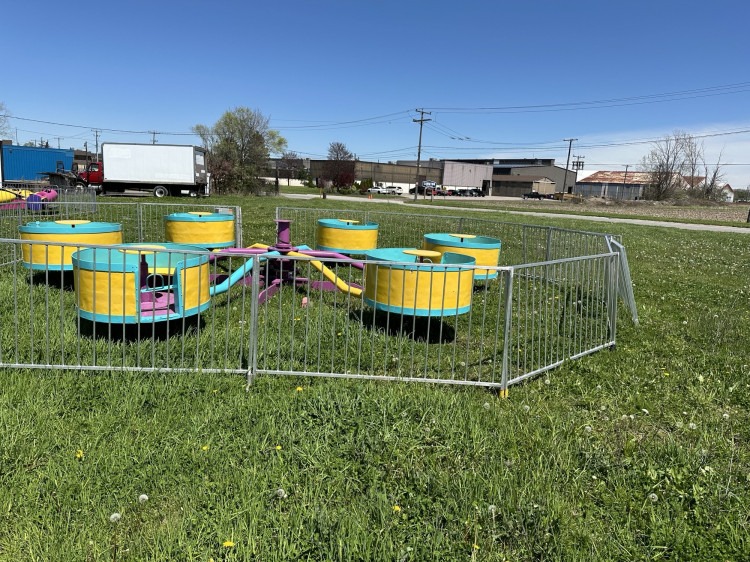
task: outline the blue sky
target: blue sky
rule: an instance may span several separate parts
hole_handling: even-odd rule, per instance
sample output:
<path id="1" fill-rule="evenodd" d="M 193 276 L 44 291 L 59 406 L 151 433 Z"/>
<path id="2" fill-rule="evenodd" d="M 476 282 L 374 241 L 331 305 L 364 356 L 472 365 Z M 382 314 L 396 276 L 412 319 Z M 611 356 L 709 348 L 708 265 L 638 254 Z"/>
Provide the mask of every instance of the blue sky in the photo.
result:
<path id="1" fill-rule="evenodd" d="M 565 164 L 568 138 L 574 138 L 573 155 L 583 155 L 588 169 L 633 169 L 650 147 L 643 142 L 679 130 L 704 137 L 708 159 L 725 161 L 726 178 L 736 188 L 750 184 L 750 41 L 746 35 L 750 5 L 743 1 L 675 2 L 664 0 L 550 2 L 450 1 L 305 1 L 269 2 L 176 0 L 67 3 L 29 0 L 0 7 L 0 34 L 3 46 L 0 98 L 12 115 L 11 125 L 20 142 L 43 137 L 53 146 L 94 146 L 94 128 L 103 130 L 99 142 L 151 142 L 151 135 L 137 131 L 156 131 L 160 143 L 198 143 L 189 133 L 193 124 L 213 124 L 226 110 L 243 105 L 263 112 L 288 141 L 288 148 L 304 156 L 324 158 L 330 141 L 341 141 L 363 160 L 416 159 L 418 138 L 417 107 L 432 112 L 423 132 L 423 158 L 494 157 L 548 157 Z"/>

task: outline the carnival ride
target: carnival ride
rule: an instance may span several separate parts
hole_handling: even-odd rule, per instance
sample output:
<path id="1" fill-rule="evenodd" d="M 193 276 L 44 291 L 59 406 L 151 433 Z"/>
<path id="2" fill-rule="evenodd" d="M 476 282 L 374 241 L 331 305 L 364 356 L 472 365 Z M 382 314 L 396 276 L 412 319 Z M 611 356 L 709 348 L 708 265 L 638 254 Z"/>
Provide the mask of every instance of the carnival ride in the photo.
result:
<path id="1" fill-rule="evenodd" d="M 23 241 L 23 265 L 30 270 L 73 271 L 77 306 L 81 318 L 95 322 L 123 325 L 160 322 L 196 316 L 210 307 L 212 298 L 227 292 L 237 284 L 257 283 L 259 303 L 265 302 L 286 285 L 297 287 L 305 285 L 319 291 L 340 291 L 378 311 L 418 317 L 444 317 L 465 314 L 470 310 L 475 282 L 487 282 L 497 276 L 500 240 L 468 234 L 433 233 L 424 235 L 422 248 L 377 248 L 378 223 L 343 219 L 318 219 L 316 248 L 291 243 L 291 220 L 277 220 L 277 235 L 275 244 L 256 243 L 246 248 L 234 248 L 234 215 L 220 213 L 173 213 L 164 217 L 167 242 L 123 244 L 121 224 L 84 221 L 35 221 L 19 228 Z M 320 278 L 312 279 L 300 270 L 303 263 L 320 272 Z M 354 281 L 339 273 L 358 270 L 363 283 Z"/>

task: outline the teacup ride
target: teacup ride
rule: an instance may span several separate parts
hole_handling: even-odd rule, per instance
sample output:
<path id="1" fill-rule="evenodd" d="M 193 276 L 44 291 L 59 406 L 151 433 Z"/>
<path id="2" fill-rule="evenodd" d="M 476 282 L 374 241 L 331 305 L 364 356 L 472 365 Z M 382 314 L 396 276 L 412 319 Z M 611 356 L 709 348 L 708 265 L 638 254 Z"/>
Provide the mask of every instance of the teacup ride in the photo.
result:
<path id="1" fill-rule="evenodd" d="M 469 234 L 451 233 L 430 233 L 423 236 L 423 249 L 442 253 L 453 252 L 472 257 L 476 260 L 476 265 L 495 268 L 498 266 L 501 243 L 500 239 Z M 485 281 L 497 278 L 498 274 L 497 270 L 483 269 L 475 269 L 474 276 L 474 281 Z"/>
<path id="2" fill-rule="evenodd" d="M 95 322 L 115 324 L 157 323 L 196 316 L 210 307 L 210 290 L 209 257 L 205 247 L 170 243 L 158 244 L 124 244 L 107 248 L 86 248 L 73 253 L 74 281 L 80 317 Z"/>
<path id="3" fill-rule="evenodd" d="M 440 317 L 461 315 L 470 311 L 473 291 L 475 257 L 456 253 L 410 248 L 385 248 L 366 252 L 364 302 L 376 310 L 403 315 L 423 317 Z"/>
<path id="4" fill-rule="evenodd" d="M 377 248 L 378 224 L 373 222 L 362 222 L 352 219 L 341 219 L 326 218 L 317 220 L 316 244 L 317 250 L 329 251 L 347 255 L 360 254 Z"/>
<path id="5" fill-rule="evenodd" d="M 121 244 L 123 240 L 122 227 L 120 223 L 95 222 L 84 220 L 59 220 L 57 221 L 35 221 L 19 227 L 20 236 L 21 240 L 39 242 L 34 244 L 22 244 L 23 266 L 30 270 L 51 271 L 73 271 L 72 254 L 83 246 L 94 245 L 106 245 Z M 44 243 L 66 243 L 72 245 L 66 246 L 50 245 Z"/>
<path id="6" fill-rule="evenodd" d="M 167 242 L 196 245 L 211 249 L 227 248 L 235 246 L 235 222 L 234 215 L 226 213 L 200 212 L 189 212 L 175 213 L 165 216 L 165 230 Z"/>

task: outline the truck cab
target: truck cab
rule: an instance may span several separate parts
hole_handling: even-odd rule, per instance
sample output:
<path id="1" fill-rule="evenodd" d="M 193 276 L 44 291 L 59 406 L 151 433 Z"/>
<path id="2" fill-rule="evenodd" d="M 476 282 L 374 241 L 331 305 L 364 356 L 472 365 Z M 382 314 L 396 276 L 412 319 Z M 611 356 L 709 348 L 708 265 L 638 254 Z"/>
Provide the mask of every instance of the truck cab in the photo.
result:
<path id="1" fill-rule="evenodd" d="M 88 185 L 102 185 L 104 177 L 103 172 L 103 162 L 93 162 L 88 165 L 85 171 L 79 173 L 79 178 L 84 181 Z"/>

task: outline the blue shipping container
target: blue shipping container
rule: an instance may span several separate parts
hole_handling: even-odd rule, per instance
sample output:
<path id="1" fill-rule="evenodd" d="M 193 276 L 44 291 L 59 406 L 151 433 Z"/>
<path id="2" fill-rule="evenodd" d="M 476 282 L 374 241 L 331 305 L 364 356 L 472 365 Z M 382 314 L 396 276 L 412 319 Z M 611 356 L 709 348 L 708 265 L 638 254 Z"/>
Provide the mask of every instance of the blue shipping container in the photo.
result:
<path id="1" fill-rule="evenodd" d="M 71 171 L 74 153 L 73 149 L 61 149 L 7 145 L 2 145 L 2 180 L 7 181 L 32 181 L 45 179 L 44 172 L 56 172 L 61 166 L 64 170 Z"/>

